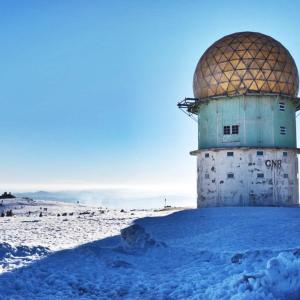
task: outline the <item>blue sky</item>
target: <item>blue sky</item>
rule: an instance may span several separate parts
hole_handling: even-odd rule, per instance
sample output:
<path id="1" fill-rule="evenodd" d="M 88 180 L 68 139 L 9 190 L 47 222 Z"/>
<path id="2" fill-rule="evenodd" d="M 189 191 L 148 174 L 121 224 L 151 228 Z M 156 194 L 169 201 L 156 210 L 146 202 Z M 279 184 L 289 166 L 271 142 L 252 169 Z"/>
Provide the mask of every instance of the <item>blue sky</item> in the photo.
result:
<path id="1" fill-rule="evenodd" d="M 192 76 L 198 60 L 208 46 L 223 36 L 238 31 L 258 31 L 272 36 L 288 48 L 300 67 L 300 31 L 299 4 L 295 1 L 252 1 L 246 4 L 240 1 L 34 1 L 23 1 L 0 1 L 0 34 L 1 38 L 0 59 L 0 95 L 2 111 L 0 121 L 1 146 L 0 151 L 1 163 L 0 182 L 15 189 L 27 186 L 39 186 L 45 189 L 55 186 L 77 187 L 86 186 L 173 186 L 195 196 L 196 178 L 196 161 L 188 152 L 197 148 L 197 125 L 176 108 L 176 102 L 187 96 L 192 96 Z"/>

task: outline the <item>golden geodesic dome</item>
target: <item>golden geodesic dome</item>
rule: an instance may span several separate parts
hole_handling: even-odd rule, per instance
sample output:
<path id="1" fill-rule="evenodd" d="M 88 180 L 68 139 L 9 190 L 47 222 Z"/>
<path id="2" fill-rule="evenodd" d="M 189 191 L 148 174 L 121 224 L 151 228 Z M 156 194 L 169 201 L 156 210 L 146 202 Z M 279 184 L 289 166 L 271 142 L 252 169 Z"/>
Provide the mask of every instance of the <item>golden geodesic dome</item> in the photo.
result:
<path id="1" fill-rule="evenodd" d="M 252 32 L 239 32 L 224 37 L 217 41 L 210 47 L 206 51 L 200 59 L 198 63 L 194 74 L 193 87 L 195 98 L 202 98 L 225 95 L 229 96 L 250 93 L 269 93 L 286 95 L 291 96 L 297 96 L 299 84 L 298 71 L 295 62 L 288 50 L 280 43 L 271 37 L 260 33 Z"/>

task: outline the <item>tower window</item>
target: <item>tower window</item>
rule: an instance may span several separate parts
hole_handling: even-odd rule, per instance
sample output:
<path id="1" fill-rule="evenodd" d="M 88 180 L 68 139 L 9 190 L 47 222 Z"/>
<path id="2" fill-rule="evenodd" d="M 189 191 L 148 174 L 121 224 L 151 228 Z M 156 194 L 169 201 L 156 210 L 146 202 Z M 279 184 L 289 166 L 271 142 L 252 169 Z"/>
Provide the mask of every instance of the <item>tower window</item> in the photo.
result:
<path id="1" fill-rule="evenodd" d="M 239 134 L 239 125 L 233 125 L 229 126 L 224 126 L 223 129 L 223 134 L 226 135 L 231 135 L 229 134 L 235 135 Z"/>
<path id="2" fill-rule="evenodd" d="M 264 174 L 262 173 L 257 173 L 257 178 L 264 178 Z"/>
<path id="3" fill-rule="evenodd" d="M 263 156 L 263 151 L 257 151 L 257 156 Z"/>
<path id="4" fill-rule="evenodd" d="M 281 102 L 279 102 L 279 110 L 281 111 L 285 111 L 285 103 Z"/>
<path id="5" fill-rule="evenodd" d="M 282 135 L 286 135 L 286 127 L 284 126 L 280 126 L 280 134 Z"/>
<path id="6" fill-rule="evenodd" d="M 232 173 L 227 173 L 227 178 L 230 179 L 234 178 L 234 174 Z"/>
<path id="7" fill-rule="evenodd" d="M 209 153 L 205 153 L 205 158 L 208 158 L 209 157 Z"/>
<path id="8" fill-rule="evenodd" d="M 234 152 L 227 152 L 227 156 L 232 157 L 234 156 Z"/>
<path id="9" fill-rule="evenodd" d="M 284 174 L 284 178 L 288 178 L 288 174 Z"/>
<path id="10" fill-rule="evenodd" d="M 239 125 L 232 125 L 232 134 L 239 134 Z"/>
<path id="11" fill-rule="evenodd" d="M 223 131 L 224 135 L 230 135 L 230 126 L 224 126 Z"/>
<path id="12" fill-rule="evenodd" d="M 283 156 L 286 157 L 288 156 L 288 153 L 287 152 L 283 152 Z"/>

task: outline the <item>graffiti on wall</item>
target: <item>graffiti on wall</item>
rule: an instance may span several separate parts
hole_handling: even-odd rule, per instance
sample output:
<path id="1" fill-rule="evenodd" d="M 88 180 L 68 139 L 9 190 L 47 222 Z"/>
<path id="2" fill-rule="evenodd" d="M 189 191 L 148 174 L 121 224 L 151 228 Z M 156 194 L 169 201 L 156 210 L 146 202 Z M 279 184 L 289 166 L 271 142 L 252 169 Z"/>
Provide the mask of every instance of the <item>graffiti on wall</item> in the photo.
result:
<path id="1" fill-rule="evenodd" d="M 265 163 L 266 167 L 269 168 L 274 169 L 272 168 L 280 169 L 281 167 L 281 162 L 283 161 L 279 160 L 266 160 Z"/>

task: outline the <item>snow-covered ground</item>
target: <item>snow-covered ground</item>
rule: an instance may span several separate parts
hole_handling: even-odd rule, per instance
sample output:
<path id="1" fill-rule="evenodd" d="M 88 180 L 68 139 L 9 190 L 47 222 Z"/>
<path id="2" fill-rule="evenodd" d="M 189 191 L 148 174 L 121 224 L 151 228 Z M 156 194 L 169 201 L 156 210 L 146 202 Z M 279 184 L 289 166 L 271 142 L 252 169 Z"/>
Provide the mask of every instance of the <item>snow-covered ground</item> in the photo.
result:
<path id="1" fill-rule="evenodd" d="M 27 201 L 18 199 L 9 205 L 17 214 L 12 217 L 0 217 L 0 224 L 2 231 L 0 249 L 0 263 L 2 270 L 0 277 L 0 299 L 209 299 L 300 299 L 300 208 L 219 208 L 195 209 L 176 211 L 155 211 L 151 210 L 122 212 L 95 207 L 86 207 L 74 204 L 64 204 L 51 202 Z M 42 210 L 43 217 L 38 217 Z M 8 204 L 4 203 L 5 211 Z"/>
<path id="2" fill-rule="evenodd" d="M 0 238 L 0 272 L 6 271 L 23 265 L 22 259 L 27 262 L 35 258 L 40 258 L 40 255 L 35 255 L 41 253 L 42 255 L 55 251 L 72 248 L 88 242 L 99 240 L 119 234 L 121 229 L 131 224 L 133 220 L 147 216 L 165 215 L 169 211 L 141 210 L 134 210 L 121 212 L 121 210 L 111 209 L 68 203 L 53 201 L 46 201 L 18 198 L 14 199 L 5 199 L 0 207 L 0 213 L 12 210 L 14 217 L 4 217 L 0 218 L 1 233 Z M 32 252 L 32 257 L 28 258 L 28 251 Z M 14 253 L 11 255 L 10 251 L 14 252 L 18 251 L 18 256 Z M 20 255 L 23 250 L 25 255 Z"/>

